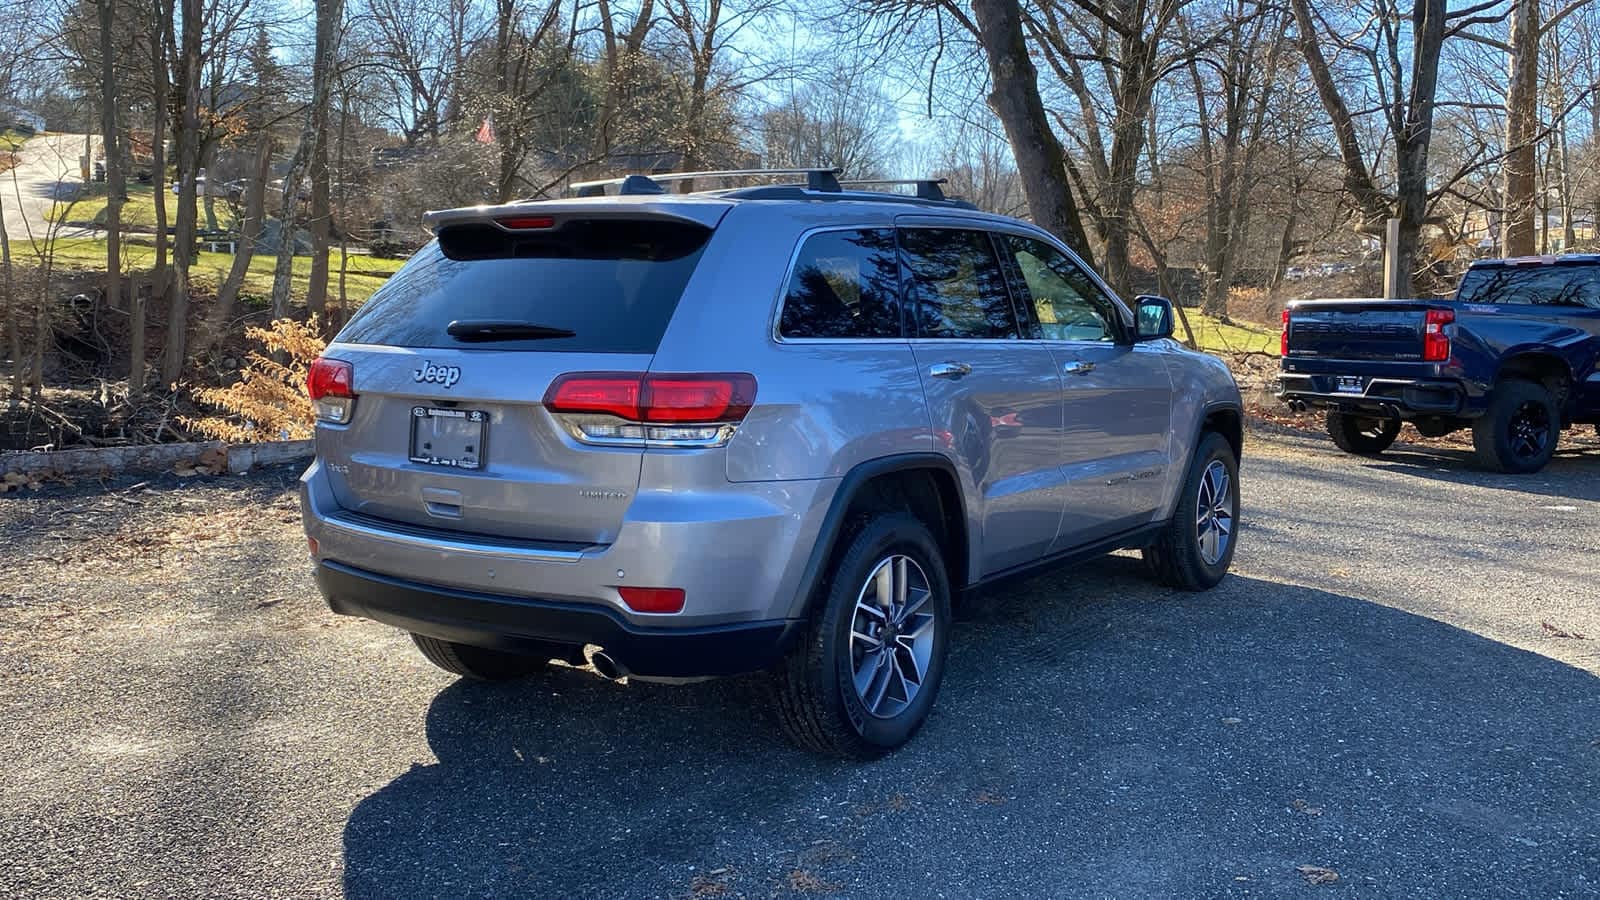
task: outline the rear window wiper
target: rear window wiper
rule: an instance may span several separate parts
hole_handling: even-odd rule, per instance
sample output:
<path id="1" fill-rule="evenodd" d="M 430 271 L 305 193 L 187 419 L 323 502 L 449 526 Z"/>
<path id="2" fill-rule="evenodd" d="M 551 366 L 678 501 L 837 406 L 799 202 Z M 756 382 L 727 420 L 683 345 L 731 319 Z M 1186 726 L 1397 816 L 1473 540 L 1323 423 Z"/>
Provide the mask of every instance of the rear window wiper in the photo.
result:
<path id="1" fill-rule="evenodd" d="M 450 322 L 446 330 L 451 337 L 463 342 L 484 342 L 535 339 L 550 339 L 575 337 L 577 333 L 569 329 L 543 325 L 532 322 L 513 320 L 456 320 Z"/>

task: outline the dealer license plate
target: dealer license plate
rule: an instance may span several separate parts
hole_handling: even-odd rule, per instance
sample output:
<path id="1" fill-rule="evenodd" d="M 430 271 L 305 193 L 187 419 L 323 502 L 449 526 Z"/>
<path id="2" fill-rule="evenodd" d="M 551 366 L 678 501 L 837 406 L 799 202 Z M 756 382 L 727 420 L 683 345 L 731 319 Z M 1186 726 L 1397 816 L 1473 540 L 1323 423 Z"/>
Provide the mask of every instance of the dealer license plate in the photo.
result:
<path id="1" fill-rule="evenodd" d="M 425 407 L 413 407 L 409 457 L 412 462 L 463 469 L 480 469 L 483 463 L 488 417 L 486 411 Z"/>

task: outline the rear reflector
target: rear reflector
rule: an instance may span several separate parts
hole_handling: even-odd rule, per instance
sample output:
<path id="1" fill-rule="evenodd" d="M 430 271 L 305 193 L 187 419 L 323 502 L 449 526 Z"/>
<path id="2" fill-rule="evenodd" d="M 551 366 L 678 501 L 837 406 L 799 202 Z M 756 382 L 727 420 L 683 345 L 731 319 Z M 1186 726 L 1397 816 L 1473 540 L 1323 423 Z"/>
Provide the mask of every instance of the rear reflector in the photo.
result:
<path id="1" fill-rule="evenodd" d="M 627 606 L 635 612 L 660 614 L 681 612 L 685 604 L 685 590 L 678 588 L 617 587 L 619 594 Z"/>
<path id="2" fill-rule="evenodd" d="M 1447 361 L 1451 354 L 1450 337 L 1444 332 L 1444 327 L 1454 322 L 1456 314 L 1451 309 L 1430 309 L 1426 311 L 1423 356 L 1423 361 Z"/>
<path id="3" fill-rule="evenodd" d="M 576 373 L 560 377 L 548 389 L 544 402 L 550 412 L 562 414 L 609 414 L 633 423 L 667 425 L 737 423 L 747 414 L 756 397 L 756 380 L 751 374 L 692 374 Z"/>

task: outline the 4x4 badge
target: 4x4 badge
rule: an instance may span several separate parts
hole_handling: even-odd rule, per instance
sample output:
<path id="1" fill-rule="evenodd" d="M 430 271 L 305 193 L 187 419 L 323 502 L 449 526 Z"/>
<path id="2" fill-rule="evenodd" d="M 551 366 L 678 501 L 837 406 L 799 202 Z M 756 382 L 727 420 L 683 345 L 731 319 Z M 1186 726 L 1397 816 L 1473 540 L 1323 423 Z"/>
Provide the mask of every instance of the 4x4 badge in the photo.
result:
<path id="1" fill-rule="evenodd" d="M 421 383 L 431 383 L 440 384 L 447 388 L 452 387 L 461 378 L 461 369 L 456 366 L 441 366 L 435 365 L 428 361 L 424 361 L 423 365 L 414 371 L 414 381 Z"/>

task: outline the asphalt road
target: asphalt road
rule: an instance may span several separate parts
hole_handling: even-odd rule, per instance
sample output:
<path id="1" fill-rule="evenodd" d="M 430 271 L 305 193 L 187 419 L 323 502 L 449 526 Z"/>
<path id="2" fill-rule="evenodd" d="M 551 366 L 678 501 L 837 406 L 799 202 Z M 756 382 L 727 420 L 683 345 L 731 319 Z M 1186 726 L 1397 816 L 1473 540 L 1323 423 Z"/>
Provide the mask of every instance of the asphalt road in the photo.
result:
<path id="1" fill-rule="evenodd" d="M 572 668 L 508 687 L 459 683 L 429 667 L 396 631 L 326 613 L 309 580 L 287 470 L 214 480 L 155 479 L 146 489 L 55 488 L 0 500 L 0 718 L 0 893 L 9 896 L 778 896 L 1047 897 L 1294 896 L 1325 892 L 1404 897 L 1600 896 L 1600 449 L 1566 456 L 1534 478 L 1481 474 L 1460 453 L 1399 451 L 1373 462 L 1338 456 L 1321 441 L 1255 437 L 1245 463 L 1245 527 L 1235 573 L 1209 595 L 1177 596 L 1149 585 L 1133 558 L 1117 557 L 1039 578 L 978 603 L 961 624 L 936 714 L 911 747 L 869 766 L 815 759 L 788 748 L 760 713 L 753 685 L 735 680 L 682 687 L 616 684 Z M 1338 882 L 1311 885 L 1301 865 L 1336 871 Z"/>
<path id="2" fill-rule="evenodd" d="M 18 164 L 12 171 L 0 173 L 0 204 L 4 207 L 6 232 L 12 241 L 45 241 L 50 232 L 49 214 L 56 202 L 74 199 L 82 185 L 79 159 L 84 153 L 85 143 L 83 134 L 45 134 L 28 139 L 18 152 Z M 63 228 L 57 236 L 82 236 L 96 233 L 95 229 Z M 14 252 L 24 252 L 27 248 L 14 248 Z"/>

